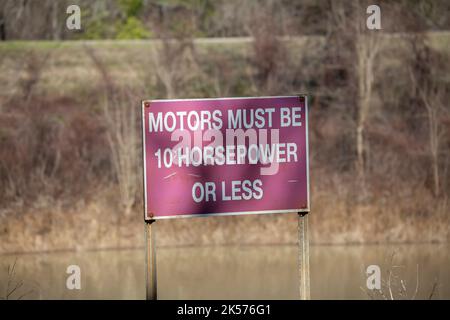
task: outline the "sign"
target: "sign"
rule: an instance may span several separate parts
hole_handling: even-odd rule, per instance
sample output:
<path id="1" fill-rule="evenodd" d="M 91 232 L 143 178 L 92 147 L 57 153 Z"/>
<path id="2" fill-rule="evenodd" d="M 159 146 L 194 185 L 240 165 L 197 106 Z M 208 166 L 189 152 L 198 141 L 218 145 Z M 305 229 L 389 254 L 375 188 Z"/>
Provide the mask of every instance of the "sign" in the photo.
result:
<path id="1" fill-rule="evenodd" d="M 143 101 L 142 110 L 145 220 L 168 218 L 201 216 L 299 212 L 309 212 L 308 129 L 308 113 L 306 96 L 287 96 L 283 97 L 266 97 Z"/>

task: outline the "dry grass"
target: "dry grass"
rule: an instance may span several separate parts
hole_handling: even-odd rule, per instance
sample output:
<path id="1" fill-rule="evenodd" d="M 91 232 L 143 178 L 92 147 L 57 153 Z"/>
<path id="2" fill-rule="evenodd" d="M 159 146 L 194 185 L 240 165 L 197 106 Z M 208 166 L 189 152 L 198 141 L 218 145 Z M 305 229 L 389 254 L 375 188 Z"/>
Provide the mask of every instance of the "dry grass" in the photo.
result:
<path id="1" fill-rule="evenodd" d="M 2 293 L 3 295 L 0 294 L 0 300 L 21 300 L 27 297 L 35 292 L 37 288 L 33 288 L 22 280 L 18 280 L 16 267 L 17 265 L 17 259 L 15 259 L 13 263 L 8 265 L 7 270 L 6 269 L 7 274 L 5 278 L 6 279 L 6 283 Z"/>
<path id="2" fill-rule="evenodd" d="M 405 266 L 396 264 L 395 259 L 395 252 L 393 252 L 390 257 L 387 263 L 387 270 L 381 275 L 380 288 L 370 290 L 360 287 L 367 295 L 370 299 L 377 300 L 405 300 L 426 299 L 431 300 L 435 296 L 438 285 L 437 279 L 432 283 L 431 288 L 424 296 L 419 296 L 419 289 L 430 284 L 424 284 L 420 282 L 420 267 L 418 263 L 416 266 L 415 279 L 415 283 L 407 283 L 407 282 L 402 275 L 403 270 Z"/>
<path id="3" fill-rule="evenodd" d="M 126 219 L 117 212 L 117 189 L 112 188 L 108 190 L 97 190 L 95 199 L 68 204 L 59 204 L 44 198 L 37 200 L 33 206 L 24 209 L 21 205 L 0 211 L 0 253 L 6 253 L 42 251 L 100 249 L 144 247 L 144 226 L 141 205 L 134 206 L 132 215 Z M 425 207 L 417 207 L 406 198 L 402 204 L 387 202 L 383 205 L 376 204 L 355 206 L 341 201 L 336 197 L 334 202 L 322 192 L 313 194 L 313 205 L 310 221 L 310 239 L 313 244 L 351 244 L 449 242 L 450 237 L 448 209 L 443 202 L 427 215 L 422 212 Z M 239 244 L 257 245 L 266 244 L 295 244 L 297 240 L 297 214 L 234 216 L 156 221 L 158 246 L 226 245 Z"/>

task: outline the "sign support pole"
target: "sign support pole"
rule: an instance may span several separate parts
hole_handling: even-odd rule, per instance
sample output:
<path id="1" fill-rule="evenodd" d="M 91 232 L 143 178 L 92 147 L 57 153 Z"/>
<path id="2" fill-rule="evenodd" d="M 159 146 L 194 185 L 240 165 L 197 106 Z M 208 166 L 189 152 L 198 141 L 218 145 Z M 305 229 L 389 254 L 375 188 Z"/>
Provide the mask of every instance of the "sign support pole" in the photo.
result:
<path id="1" fill-rule="evenodd" d="M 146 289 L 146 300 L 157 300 L 157 284 L 156 261 L 156 255 L 155 232 L 155 226 L 154 224 L 155 220 L 150 220 L 145 222 L 146 228 Z"/>
<path id="2" fill-rule="evenodd" d="M 310 283 L 309 260 L 309 244 L 308 221 L 308 213 L 302 212 L 298 212 L 298 234 L 299 256 L 299 290 L 300 300 L 310 300 Z"/>

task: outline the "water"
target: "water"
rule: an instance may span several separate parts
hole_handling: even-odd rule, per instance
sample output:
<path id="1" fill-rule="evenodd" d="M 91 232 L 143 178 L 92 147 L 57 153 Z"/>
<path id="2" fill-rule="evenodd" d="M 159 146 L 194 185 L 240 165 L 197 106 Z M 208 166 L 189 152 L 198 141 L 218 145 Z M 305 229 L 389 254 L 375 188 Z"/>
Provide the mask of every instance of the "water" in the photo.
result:
<path id="1" fill-rule="evenodd" d="M 298 254 L 296 246 L 232 246 L 218 247 L 158 248 L 158 294 L 160 299 L 296 299 L 298 294 L 297 261 Z M 145 299 L 145 253 L 143 248 L 133 250 L 121 250 L 10 255 L 0 255 L 0 297 L 4 297 L 8 281 L 7 267 L 17 259 L 15 277 L 10 284 L 10 288 L 19 281 L 25 283 L 10 297 L 16 299 L 25 294 L 24 299 Z M 366 286 L 365 268 L 369 265 L 375 264 L 380 266 L 383 280 L 388 281 L 388 271 L 392 265 L 391 286 L 394 296 L 398 297 L 397 289 L 403 279 L 409 298 L 415 294 L 418 273 L 419 285 L 416 298 L 428 298 L 436 281 L 438 285 L 434 291 L 433 299 L 450 299 L 450 245 L 434 245 L 370 246 L 312 246 L 310 250 L 311 278 L 311 298 L 316 299 L 367 299 L 368 295 L 361 288 Z M 80 265 L 82 290 L 67 290 L 66 285 L 66 267 L 72 264 Z"/>

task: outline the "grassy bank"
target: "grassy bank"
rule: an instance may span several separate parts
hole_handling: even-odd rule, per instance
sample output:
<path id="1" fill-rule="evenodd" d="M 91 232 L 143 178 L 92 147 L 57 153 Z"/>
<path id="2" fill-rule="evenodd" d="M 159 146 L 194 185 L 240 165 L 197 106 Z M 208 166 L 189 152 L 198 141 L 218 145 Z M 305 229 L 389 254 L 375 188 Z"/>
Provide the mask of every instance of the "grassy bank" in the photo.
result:
<path id="1" fill-rule="evenodd" d="M 100 191 L 96 193 L 97 199 L 89 202 L 70 203 L 65 205 L 53 203 L 52 207 L 45 198 L 33 204 L 32 208 L 21 206 L 2 209 L 1 217 L 0 252 L 7 253 L 70 250 L 124 248 L 144 247 L 144 224 L 142 218 L 142 211 L 137 208 L 130 217 L 123 217 L 114 204 L 114 197 L 118 190 Z M 427 204 L 411 203 L 406 200 L 399 206 L 399 199 L 388 200 L 398 202 L 390 206 L 381 199 L 374 204 L 355 206 L 344 202 L 330 201 L 329 196 L 315 192 L 312 200 L 313 206 L 310 218 L 310 239 L 313 244 L 363 244 L 386 243 L 444 243 L 450 240 L 448 208 L 435 206 L 431 211 Z M 297 240 L 297 214 L 293 214 L 235 216 L 157 221 L 156 225 L 158 246 L 227 245 L 295 244 Z"/>

